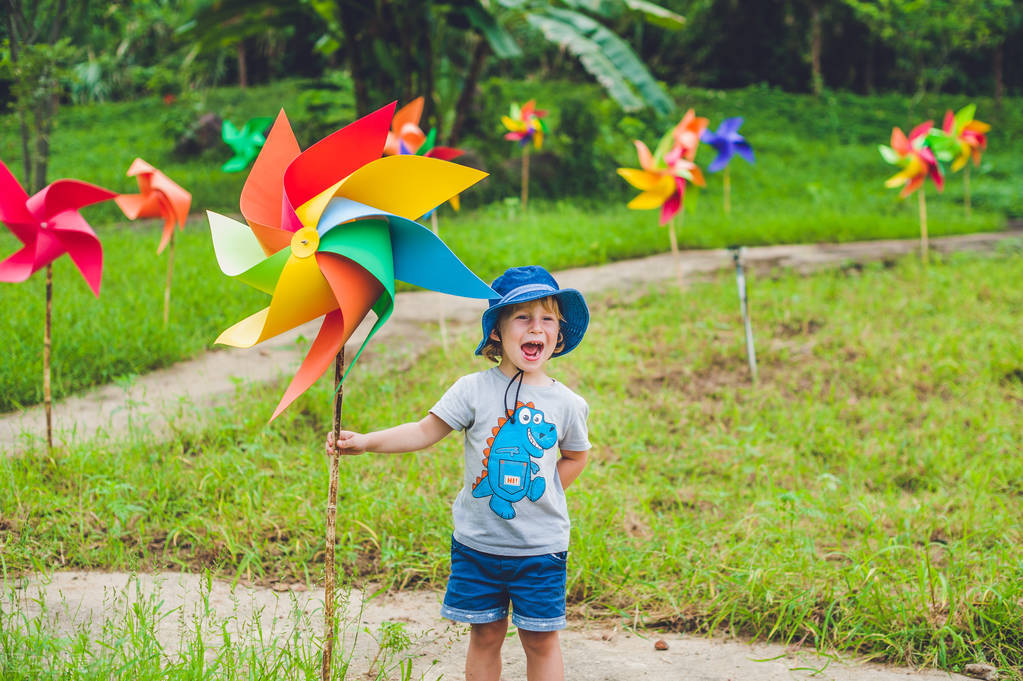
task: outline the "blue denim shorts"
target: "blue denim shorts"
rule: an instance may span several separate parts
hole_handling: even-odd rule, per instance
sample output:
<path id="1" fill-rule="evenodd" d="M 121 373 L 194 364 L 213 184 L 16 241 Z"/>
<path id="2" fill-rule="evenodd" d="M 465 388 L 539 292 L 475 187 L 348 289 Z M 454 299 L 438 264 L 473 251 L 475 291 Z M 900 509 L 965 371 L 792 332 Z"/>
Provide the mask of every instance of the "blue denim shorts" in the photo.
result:
<path id="1" fill-rule="evenodd" d="M 475 624 L 483 624 L 502 620 L 508 617 L 510 603 L 512 607 L 512 623 L 520 629 L 540 632 L 564 629 L 567 625 L 565 613 L 567 565 L 567 552 L 530 556 L 502 556 L 479 552 L 460 543 L 452 537 L 451 552 L 451 574 L 441 611 L 441 616 L 454 621 Z"/>

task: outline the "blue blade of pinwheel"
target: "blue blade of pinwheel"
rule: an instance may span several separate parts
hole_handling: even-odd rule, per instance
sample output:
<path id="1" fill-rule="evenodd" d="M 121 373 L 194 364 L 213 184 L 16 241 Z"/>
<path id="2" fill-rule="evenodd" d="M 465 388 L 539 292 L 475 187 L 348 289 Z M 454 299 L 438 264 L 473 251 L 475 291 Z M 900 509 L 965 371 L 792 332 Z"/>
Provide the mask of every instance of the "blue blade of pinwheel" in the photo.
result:
<path id="1" fill-rule="evenodd" d="M 389 221 L 395 278 L 414 285 L 440 292 L 463 297 L 486 299 L 500 297 L 460 261 L 454 253 L 428 228 L 416 222 L 349 199 L 337 197 L 330 201 L 320 218 L 317 229 L 321 235 L 334 228 L 343 229 L 344 223 L 361 218 L 382 217 Z"/>

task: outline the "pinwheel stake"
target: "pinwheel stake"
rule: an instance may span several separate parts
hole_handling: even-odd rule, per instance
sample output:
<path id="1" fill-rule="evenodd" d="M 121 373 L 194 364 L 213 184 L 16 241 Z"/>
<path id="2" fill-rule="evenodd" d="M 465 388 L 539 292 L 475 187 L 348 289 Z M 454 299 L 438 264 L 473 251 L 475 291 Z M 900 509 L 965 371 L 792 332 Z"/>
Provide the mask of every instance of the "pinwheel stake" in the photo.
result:
<path id="1" fill-rule="evenodd" d="M 126 175 L 136 177 L 140 188 L 140 194 L 121 194 L 116 197 L 115 201 L 127 218 L 132 220 L 142 217 L 162 217 L 164 221 L 163 233 L 157 251 L 158 256 L 169 245 L 168 264 L 164 296 L 164 308 L 163 321 L 164 327 L 168 326 L 175 247 L 175 225 L 183 230 L 191 204 L 191 194 L 172 181 L 164 174 L 140 158 L 135 158 Z"/>
<path id="2" fill-rule="evenodd" d="M 756 384 L 758 377 L 756 355 L 751 321 L 748 309 L 747 286 L 741 259 L 743 248 L 739 246 L 729 246 L 736 270 L 736 280 L 742 318 L 744 323 L 746 348 L 752 383 Z"/>
<path id="3" fill-rule="evenodd" d="M 98 299 L 102 273 L 102 248 L 98 239 L 79 211 L 83 207 L 114 198 L 114 193 L 94 185 L 70 179 L 57 180 L 29 197 L 5 164 L 0 161 L 0 219 L 23 244 L 22 248 L 0 263 L 0 282 L 21 282 L 40 269 L 46 268 L 46 297 L 43 346 L 43 392 L 48 451 L 53 451 L 52 428 L 51 353 L 52 347 L 52 261 L 67 252 Z"/>
<path id="4" fill-rule="evenodd" d="M 335 592 L 336 508 L 337 494 L 339 479 L 339 463 L 340 455 L 335 450 L 330 459 L 330 471 L 326 520 L 325 586 L 324 595 L 324 618 L 325 630 L 321 661 L 321 681 L 329 681 L 332 664 L 332 655 L 336 634 L 335 609 Z M 341 433 L 344 366 L 344 348 L 342 347 L 335 360 L 335 398 L 333 427 L 334 443 L 338 442 Z"/>
<path id="5" fill-rule="evenodd" d="M 523 150 L 522 163 L 522 184 L 521 203 L 524 210 L 527 206 L 528 198 L 529 172 L 529 150 L 528 145 L 531 140 L 534 146 L 538 151 L 542 147 L 544 135 L 548 133 L 546 123 L 542 120 L 546 115 L 548 111 L 535 109 L 535 100 L 530 100 L 520 108 L 517 104 L 512 104 L 509 115 L 502 116 L 502 122 L 508 131 L 504 136 L 507 140 L 516 141 Z"/>
<path id="6" fill-rule="evenodd" d="M 670 242 L 672 253 L 674 257 L 676 265 L 676 277 L 679 288 L 682 289 L 683 285 L 683 271 L 682 264 L 675 228 L 675 219 L 673 216 L 668 224 Z M 678 216 L 680 223 L 684 221 L 684 211 L 680 210 Z"/>
<path id="7" fill-rule="evenodd" d="M 724 168 L 723 181 L 723 190 L 724 210 L 726 214 L 730 214 L 730 168 L 729 163 L 734 155 L 738 154 L 751 164 L 755 162 L 754 154 L 750 144 L 737 132 L 743 121 L 743 117 L 732 117 L 724 120 L 714 132 L 705 129 L 700 132 L 700 140 L 716 149 L 718 154 L 706 170 L 712 173 Z"/>
<path id="8" fill-rule="evenodd" d="M 924 195 L 924 181 L 929 176 L 939 191 L 943 190 L 944 178 L 932 145 L 935 137 L 929 134 L 932 128 L 932 122 L 928 121 L 915 127 L 908 137 L 897 127 L 893 128 L 891 139 L 891 146 L 879 145 L 879 150 L 882 156 L 887 162 L 902 167 L 899 172 L 886 180 L 885 186 L 890 187 L 904 186 L 899 198 L 905 198 L 914 191 L 919 190 L 919 212 L 921 235 L 921 260 L 926 264 L 928 260 L 928 247 L 926 201 Z"/>

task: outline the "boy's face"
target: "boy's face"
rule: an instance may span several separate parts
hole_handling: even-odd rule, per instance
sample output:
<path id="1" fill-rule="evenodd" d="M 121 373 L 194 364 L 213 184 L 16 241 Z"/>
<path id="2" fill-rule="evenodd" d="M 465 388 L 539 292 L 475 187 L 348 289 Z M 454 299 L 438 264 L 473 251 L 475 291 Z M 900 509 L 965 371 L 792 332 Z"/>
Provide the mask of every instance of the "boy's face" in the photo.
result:
<path id="1" fill-rule="evenodd" d="M 552 305 L 548 310 L 540 300 L 536 300 L 511 307 L 510 313 L 501 317 L 497 329 L 491 332 L 491 339 L 502 343 L 502 356 L 526 373 L 542 369 L 556 350 L 560 326 L 556 307 Z"/>

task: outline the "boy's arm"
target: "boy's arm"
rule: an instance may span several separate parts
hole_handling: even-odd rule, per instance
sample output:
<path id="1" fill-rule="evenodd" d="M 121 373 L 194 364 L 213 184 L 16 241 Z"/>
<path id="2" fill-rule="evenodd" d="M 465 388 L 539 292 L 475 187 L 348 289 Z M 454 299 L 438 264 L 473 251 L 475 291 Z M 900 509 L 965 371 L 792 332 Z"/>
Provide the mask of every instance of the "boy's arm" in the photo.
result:
<path id="1" fill-rule="evenodd" d="M 571 451 L 561 450 L 561 456 L 557 462 L 557 472 L 561 481 L 562 487 L 565 490 L 575 480 L 586 466 L 588 457 L 588 451 Z"/>
<path id="2" fill-rule="evenodd" d="M 400 453 L 417 451 L 433 445 L 452 431 L 452 427 L 431 412 L 423 420 L 403 424 L 379 431 L 363 434 L 350 431 L 341 431 L 337 444 L 337 451 L 342 454 L 357 454 L 367 451 L 381 453 Z M 333 433 L 329 433 L 327 440 L 327 452 L 330 453 L 333 448 Z"/>

